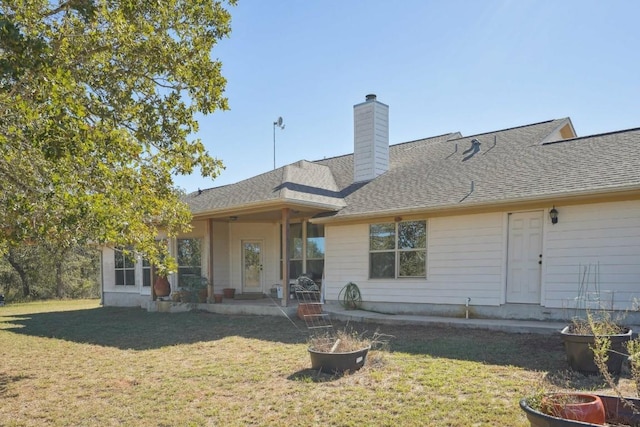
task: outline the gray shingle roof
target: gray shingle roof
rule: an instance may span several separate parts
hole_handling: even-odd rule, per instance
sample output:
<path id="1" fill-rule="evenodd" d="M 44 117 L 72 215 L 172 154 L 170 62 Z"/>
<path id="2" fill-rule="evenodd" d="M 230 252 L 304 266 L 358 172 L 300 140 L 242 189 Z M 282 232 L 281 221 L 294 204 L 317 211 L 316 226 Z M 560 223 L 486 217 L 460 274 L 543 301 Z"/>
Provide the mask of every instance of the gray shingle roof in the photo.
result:
<path id="1" fill-rule="evenodd" d="M 194 213 L 277 200 L 315 203 L 322 206 L 336 218 L 416 210 L 445 209 L 529 200 L 561 198 L 571 194 L 590 193 L 635 187 L 640 188 L 640 129 L 636 129 L 542 144 L 545 139 L 568 119 L 560 119 L 467 137 L 450 134 L 390 146 L 390 166 L 388 172 L 368 182 L 353 184 L 353 154 L 312 162 L 301 161 L 235 184 L 206 190 L 200 195 L 193 193 L 186 198 Z M 472 140 L 478 141 L 477 150 L 473 150 Z"/>
<path id="2" fill-rule="evenodd" d="M 247 207 L 267 202 L 293 202 L 301 204 L 314 205 L 321 207 L 327 210 L 338 210 L 345 205 L 330 169 L 326 166 L 302 160 L 297 162 L 234 184 L 218 187 L 187 195 L 185 200 L 189 205 L 193 214 L 224 209 Z"/>

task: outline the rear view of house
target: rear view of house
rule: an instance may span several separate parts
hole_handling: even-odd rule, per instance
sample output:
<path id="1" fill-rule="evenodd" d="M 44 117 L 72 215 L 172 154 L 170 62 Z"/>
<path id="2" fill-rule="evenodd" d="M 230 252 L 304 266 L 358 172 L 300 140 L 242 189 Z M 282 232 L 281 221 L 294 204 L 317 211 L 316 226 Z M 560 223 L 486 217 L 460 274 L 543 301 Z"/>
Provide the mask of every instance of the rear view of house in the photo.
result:
<path id="1" fill-rule="evenodd" d="M 578 138 L 570 119 L 564 118 L 465 137 L 457 132 L 389 146 L 389 107 L 370 94 L 364 102 L 354 106 L 354 153 L 316 161 L 303 160 L 237 183 L 188 194 L 186 200 L 193 213 L 193 231 L 168 242 L 181 267 L 170 279 L 175 291 L 189 274 L 211 278 L 215 289 L 234 288 L 237 293 L 268 293 L 275 283 L 285 287 L 303 273 L 322 283 L 327 302 L 337 302 L 340 291 L 348 281 L 358 284 L 366 308 L 395 313 L 417 313 L 453 316 L 463 315 L 468 305 L 473 316 L 524 319 L 556 319 L 572 317 L 575 309 L 595 304 L 618 310 L 629 310 L 640 295 L 640 128 Z M 140 260 L 126 259 L 117 250 L 103 250 L 103 288 L 105 305 L 146 305 L 151 299 L 152 268 Z M 287 291 L 280 303 L 289 304 Z"/>

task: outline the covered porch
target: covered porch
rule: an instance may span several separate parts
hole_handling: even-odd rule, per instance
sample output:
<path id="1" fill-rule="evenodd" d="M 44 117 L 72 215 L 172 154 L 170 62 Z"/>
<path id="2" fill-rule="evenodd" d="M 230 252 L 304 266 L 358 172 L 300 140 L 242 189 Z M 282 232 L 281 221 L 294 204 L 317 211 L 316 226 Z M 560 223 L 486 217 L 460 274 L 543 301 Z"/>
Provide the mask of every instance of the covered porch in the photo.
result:
<path id="1" fill-rule="evenodd" d="M 208 285 L 206 302 L 214 302 L 214 295 L 219 299 L 221 294 L 232 289 L 236 297 L 232 299 L 225 298 L 222 305 L 238 307 L 277 305 L 284 308 L 290 305 L 297 306 L 292 286 L 301 275 L 306 275 L 320 286 L 324 268 L 324 225 L 310 223 L 310 218 L 322 211 L 314 207 L 295 205 L 262 210 L 225 212 L 194 217 L 192 231 L 175 239 L 171 244 L 171 252 L 175 254 L 179 268 L 171 283 L 172 293 L 181 291 L 192 277 L 206 278 Z M 220 308 L 209 311 L 224 310 Z"/>

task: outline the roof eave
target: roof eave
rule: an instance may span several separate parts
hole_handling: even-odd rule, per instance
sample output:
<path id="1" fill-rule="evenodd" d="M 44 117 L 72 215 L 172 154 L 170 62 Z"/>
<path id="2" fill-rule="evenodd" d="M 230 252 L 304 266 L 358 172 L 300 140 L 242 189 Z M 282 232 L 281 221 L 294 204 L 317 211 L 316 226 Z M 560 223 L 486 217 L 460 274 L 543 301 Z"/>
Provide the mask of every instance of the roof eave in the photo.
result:
<path id="1" fill-rule="evenodd" d="M 599 189 L 563 192 L 503 200 L 483 201 L 452 205 L 444 205 L 433 207 L 418 207 L 402 209 L 392 209 L 366 213 L 350 214 L 312 219 L 311 222 L 320 224 L 362 221 L 369 218 L 392 217 L 403 215 L 414 215 L 421 214 L 431 216 L 457 215 L 479 211 L 494 211 L 526 205 L 569 205 L 589 202 L 593 203 L 612 200 L 635 198 L 640 198 L 640 185 L 635 184 L 627 186 L 605 187 Z"/>
<path id="2" fill-rule="evenodd" d="M 253 212 L 274 210 L 278 209 L 302 207 L 324 211 L 334 212 L 339 210 L 346 205 L 341 199 L 339 203 L 332 204 L 308 201 L 292 198 L 280 198 L 275 200 L 254 202 L 217 209 L 211 209 L 193 214 L 193 219 L 198 219 L 215 216 L 222 217 L 247 212 Z"/>

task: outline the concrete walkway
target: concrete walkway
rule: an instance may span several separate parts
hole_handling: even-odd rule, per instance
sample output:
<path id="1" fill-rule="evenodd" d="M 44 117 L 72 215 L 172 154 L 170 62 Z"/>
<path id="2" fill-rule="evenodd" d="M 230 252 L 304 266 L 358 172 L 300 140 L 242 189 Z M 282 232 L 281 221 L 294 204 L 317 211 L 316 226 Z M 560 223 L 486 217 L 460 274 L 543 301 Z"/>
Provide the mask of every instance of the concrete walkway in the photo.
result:
<path id="1" fill-rule="evenodd" d="M 565 322 L 526 320 L 490 319 L 474 319 L 439 317 L 430 316 L 385 314 L 362 310 L 346 310 L 339 306 L 325 306 L 324 311 L 328 313 L 332 319 L 343 321 L 364 322 L 392 325 L 431 325 L 447 327 L 494 330 L 516 333 L 556 334 L 568 324 Z"/>

